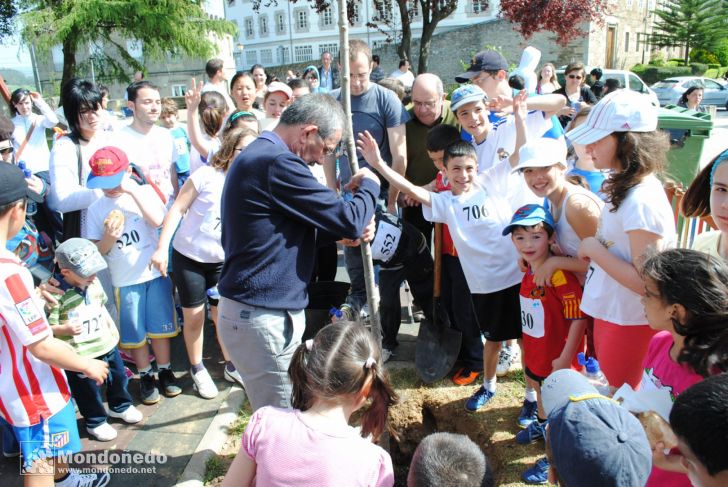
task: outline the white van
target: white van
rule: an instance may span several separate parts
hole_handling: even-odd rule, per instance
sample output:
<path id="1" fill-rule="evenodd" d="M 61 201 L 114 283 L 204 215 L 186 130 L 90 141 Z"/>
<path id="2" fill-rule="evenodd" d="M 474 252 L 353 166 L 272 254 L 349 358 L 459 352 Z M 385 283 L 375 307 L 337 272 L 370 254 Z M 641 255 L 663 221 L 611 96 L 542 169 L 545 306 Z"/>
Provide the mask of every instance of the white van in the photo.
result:
<path id="1" fill-rule="evenodd" d="M 657 95 L 641 78 L 631 71 L 611 69 L 602 69 L 603 73 L 601 80 L 603 83 L 608 79 L 617 79 L 620 83 L 621 87 L 630 89 L 644 94 L 649 97 L 653 105 L 658 106 L 660 105 Z M 567 66 L 561 66 L 556 72 L 560 84 L 563 86 L 565 82 L 564 71 Z M 589 67 L 585 67 L 587 78 L 590 82 L 590 77 L 589 73 L 593 68 Z"/>

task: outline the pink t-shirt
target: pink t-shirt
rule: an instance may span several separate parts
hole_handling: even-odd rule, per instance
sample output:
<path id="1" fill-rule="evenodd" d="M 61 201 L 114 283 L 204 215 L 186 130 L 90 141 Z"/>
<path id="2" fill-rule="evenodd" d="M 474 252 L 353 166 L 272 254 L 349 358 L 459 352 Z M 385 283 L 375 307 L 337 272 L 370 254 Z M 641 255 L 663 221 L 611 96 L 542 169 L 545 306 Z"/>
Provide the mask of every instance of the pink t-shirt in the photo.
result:
<path id="1" fill-rule="evenodd" d="M 686 366 L 675 362 L 669 355 L 673 342 L 671 332 L 663 331 L 656 334 L 652 339 L 648 347 L 648 351 L 643 363 L 644 367 L 643 386 L 647 380 L 656 388 L 668 390 L 673 400 L 686 389 L 704 378 Z M 653 467 L 652 472 L 645 487 L 690 487 L 691 483 L 685 474 L 669 472 Z"/>
<path id="2" fill-rule="evenodd" d="M 256 411 L 251 418 L 242 439 L 242 448 L 257 465 L 255 483 L 259 486 L 335 487 L 346 486 L 394 486 L 394 476 L 391 458 L 385 450 L 360 436 L 355 428 L 336 424 L 311 426 L 300 410 L 281 409 L 267 406 Z"/>

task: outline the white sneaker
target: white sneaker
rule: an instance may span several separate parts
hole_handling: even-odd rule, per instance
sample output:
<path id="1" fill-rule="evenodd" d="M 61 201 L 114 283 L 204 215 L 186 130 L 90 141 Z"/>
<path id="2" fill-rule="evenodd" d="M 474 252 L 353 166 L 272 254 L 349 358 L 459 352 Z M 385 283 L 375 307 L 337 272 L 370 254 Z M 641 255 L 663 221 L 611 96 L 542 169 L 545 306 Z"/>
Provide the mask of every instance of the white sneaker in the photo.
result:
<path id="1" fill-rule="evenodd" d="M 190 369 L 190 373 L 194 383 L 194 388 L 202 398 L 209 399 L 215 398 L 218 394 L 218 390 L 209 373 L 205 368 L 195 374 Z"/>
<path id="2" fill-rule="evenodd" d="M 109 441 L 114 440 L 117 436 L 117 432 L 109 423 L 105 422 L 100 425 L 94 428 L 86 428 L 88 433 L 99 441 Z"/>
<path id="3" fill-rule="evenodd" d="M 111 417 L 121 419 L 128 424 L 132 424 L 140 422 L 143 418 L 142 412 L 138 410 L 134 405 L 130 405 L 126 410 L 120 413 L 115 412 L 110 410 L 108 414 Z"/>
<path id="4" fill-rule="evenodd" d="M 387 363 L 394 355 L 394 354 L 391 350 L 384 348 L 382 350 L 382 363 Z"/>
<path id="5" fill-rule="evenodd" d="M 239 372 L 235 370 L 231 372 L 224 366 L 224 377 L 226 381 L 233 383 L 237 383 L 240 387 L 245 388 L 242 378 Z"/>
<path id="6" fill-rule="evenodd" d="M 55 482 L 55 487 L 104 487 L 110 482 L 110 476 L 108 472 L 99 472 L 91 474 L 83 474 L 79 473 L 74 469 L 69 469 L 69 476 L 61 482 Z"/>
<path id="7" fill-rule="evenodd" d="M 499 354 L 499 358 L 496 371 L 496 376 L 501 377 L 505 376 L 508 372 L 510 368 L 512 361 L 512 351 L 510 346 L 502 346 Z"/>

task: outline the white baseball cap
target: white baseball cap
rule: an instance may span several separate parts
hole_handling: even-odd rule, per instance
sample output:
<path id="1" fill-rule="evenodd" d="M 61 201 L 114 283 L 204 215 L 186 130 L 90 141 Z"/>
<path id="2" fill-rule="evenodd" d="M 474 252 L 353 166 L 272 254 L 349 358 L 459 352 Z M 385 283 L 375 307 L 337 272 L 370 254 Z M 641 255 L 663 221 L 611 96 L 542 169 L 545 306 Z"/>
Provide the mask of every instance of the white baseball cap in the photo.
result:
<path id="1" fill-rule="evenodd" d="M 563 138 L 555 139 L 553 138 L 543 137 L 538 139 L 528 142 L 521 147 L 519 151 L 519 163 L 511 172 L 519 171 L 526 168 L 541 167 L 549 167 L 553 165 L 560 164 L 566 168 L 567 147 Z"/>
<path id="2" fill-rule="evenodd" d="M 584 145 L 593 143 L 615 132 L 649 132 L 657 130 L 658 118 L 658 109 L 651 104 L 649 97 L 633 90 L 621 89 L 610 93 L 600 100 L 593 108 L 588 115 L 585 123 L 566 133 L 571 142 Z"/>

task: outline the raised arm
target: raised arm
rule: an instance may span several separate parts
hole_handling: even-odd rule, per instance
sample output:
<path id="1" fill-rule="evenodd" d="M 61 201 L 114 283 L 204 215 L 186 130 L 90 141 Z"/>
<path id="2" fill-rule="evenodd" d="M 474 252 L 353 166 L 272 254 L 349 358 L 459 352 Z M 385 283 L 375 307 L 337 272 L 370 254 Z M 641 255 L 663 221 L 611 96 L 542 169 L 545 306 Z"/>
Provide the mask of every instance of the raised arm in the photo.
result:
<path id="1" fill-rule="evenodd" d="M 407 168 L 406 147 L 406 127 L 404 123 L 398 126 L 387 128 L 390 151 L 392 155 L 392 170 L 404 177 Z M 388 203 L 388 211 L 394 214 L 395 205 L 398 196 L 399 190 L 394 184 L 389 188 Z"/>
<path id="2" fill-rule="evenodd" d="M 513 169 L 517 166 L 520 158 L 519 154 L 520 148 L 527 142 L 527 132 L 525 119 L 528 113 L 527 102 L 528 95 L 525 90 L 521 90 L 513 99 L 514 118 L 516 131 L 516 141 L 514 151 L 509 157 L 509 163 Z"/>
<path id="3" fill-rule="evenodd" d="M 201 157 L 206 159 L 212 147 L 209 143 L 205 141 L 201 133 L 198 109 L 201 100 L 203 81 L 198 82 L 192 77 L 189 90 L 185 92 L 185 100 L 187 108 L 187 114 L 188 118 L 187 127 L 189 139 L 193 147 L 197 150 Z"/>
<path id="4" fill-rule="evenodd" d="M 430 192 L 407 181 L 405 177 L 392 169 L 382 160 L 377 142 L 367 130 L 358 135 L 357 145 L 358 149 L 362 154 L 367 162 L 383 176 L 393 186 L 398 190 L 408 194 L 421 203 L 430 206 L 432 205 L 431 194 Z"/>

